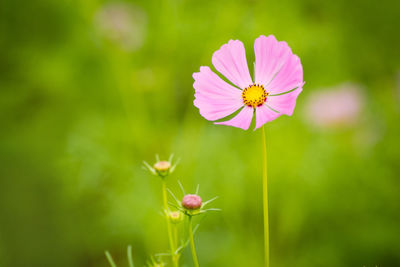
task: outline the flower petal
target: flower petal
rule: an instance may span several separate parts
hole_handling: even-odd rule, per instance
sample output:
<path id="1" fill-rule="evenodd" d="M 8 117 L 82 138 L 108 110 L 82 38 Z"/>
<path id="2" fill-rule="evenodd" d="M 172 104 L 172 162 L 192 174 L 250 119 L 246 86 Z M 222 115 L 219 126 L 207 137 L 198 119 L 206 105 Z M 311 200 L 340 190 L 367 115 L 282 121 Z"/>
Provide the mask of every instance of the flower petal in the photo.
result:
<path id="1" fill-rule="evenodd" d="M 215 68 L 228 79 L 234 84 L 238 86 L 243 89 L 249 85 L 253 84 L 249 71 L 246 58 L 245 50 L 244 46 L 242 42 L 238 40 L 229 40 L 228 44 L 224 44 L 220 49 L 215 52 L 212 57 L 212 62 Z"/>
<path id="2" fill-rule="evenodd" d="M 299 88 L 289 93 L 284 94 L 275 96 L 269 96 L 267 99 L 267 103 L 269 106 L 283 114 L 285 114 L 291 116 L 293 113 L 298 95 L 302 92 L 302 88 Z"/>
<path id="3" fill-rule="evenodd" d="M 256 125 L 254 130 L 258 129 L 260 127 L 266 123 L 275 119 L 282 115 L 281 113 L 278 113 L 274 111 L 266 105 L 265 104 L 261 106 L 256 108 Z"/>
<path id="4" fill-rule="evenodd" d="M 240 90 L 230 85 L 224 81 L 208 67 L 201 67 L 199 72 L 193 74 L 194 82 L 193 86 L 195 89 L 195 97 L 194 104 L 199 110 L 201 115 L 208 120 L 217 120 L 225 117 L 231 114 L 243 106 L 243 102 Z"/>
<path id="5" fill-rule="evenodd" d="M 282 67 L 288 59 L 288 57 L 292 56 L 293 54 L 290 48 L 286 42 L 278 42 L 276 38 L 272 34 L 267 37 L 262 35 L 256 39 L 254 44 L 255 56 L 255 83 L 264 85 L 264 86 L 268 85 L 277 73 Z"/>
<path id="6" fill-rule="evenodd" d="M 289 91 L 295 88 L 303 86 L 303 71 L 302 66 L 300 60 L 298 56 L 293 54 L 288 57 L 286 61 L 282 67 L 270 83 L 266 87 L 267 92 L 271 94 L 277 94 Z"/>
<path id="7" fill-rule="evenodd" d="M 222 122 L 215 122 L 215 124 L 225 125 L 232 126 L 240 128 L 244 130 L 247 130 L 249 127 L 251 123 L 253 115 L 253 109 L 252 107 L 244 106 L 244 108 L 234 117 L 230 120 Z"/>

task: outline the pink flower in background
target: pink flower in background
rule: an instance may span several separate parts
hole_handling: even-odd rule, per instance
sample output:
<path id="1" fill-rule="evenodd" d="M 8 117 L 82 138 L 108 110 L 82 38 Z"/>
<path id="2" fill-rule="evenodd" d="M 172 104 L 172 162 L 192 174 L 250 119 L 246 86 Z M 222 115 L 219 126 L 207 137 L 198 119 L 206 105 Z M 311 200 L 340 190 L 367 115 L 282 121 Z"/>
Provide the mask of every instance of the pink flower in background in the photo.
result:
<path id="1" fill-rule="evenodd" d="M 320 127 L 327 127 L 348 126 L 352 125 L 358 121 L 364 105 L 364 96 L 362 90 L 358 85 L 347 83 L 348 84 L 343 84 L 331 89 L 313 92 L 309 97 L 305 104 L 306 108 L 306 113 L 307 119 L 310 123 Z"/>
<path id="2" fill-rule="evenodd" d="M 144 43 L 145 39 L 147 19 L 144 11 L 138 7 L 132 4 L 117 1 L 115 2 L 107 3 L 101 6 L 95 16 L 95 25 L 101 35 L 103 35 L 107 38 L 121 45 L 125 50 L 132 51 L 139 49 Z"/>
<path id="3" fill-rule="evenodd" d="M 237 115 L 228 121 L 214 123 L 228 125 L 248 130 L 255 112 L 256 129 L 284 114 L 292 116 L 296 104 L 296 100 L 301 91 L 304 84 L 302 67 L 299 57 L 293 53 L 286 42 L 278 42 L 272 34 L 267 37 L 261 36 L 255 40 L 254 48 L 255 52 L 254 82 L 251 78 L 248 67 L 243 43 L 238 40 L 231 40 L 212 55 L 212 62 L 215 68 L 231 82 L 234 86 L 226 82 L 222 79 L 208 67 L 200 67 L 200 72 L 193 73 L 195 93 L 194 105 L 199 109 L 201 115 L 208 120 L 215 121 L 223 118 L 241 109 Z"/>

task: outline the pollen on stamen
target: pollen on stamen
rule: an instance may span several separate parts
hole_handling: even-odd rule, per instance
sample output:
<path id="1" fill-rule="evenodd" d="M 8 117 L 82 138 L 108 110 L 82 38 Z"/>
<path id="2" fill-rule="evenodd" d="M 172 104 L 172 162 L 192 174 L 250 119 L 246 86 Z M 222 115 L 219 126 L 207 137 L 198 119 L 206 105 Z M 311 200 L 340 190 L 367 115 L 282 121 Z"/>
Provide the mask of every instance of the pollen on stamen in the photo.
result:
<path id="1" fill-rule="evenodd" d="M 253 107 L 254 108 L 262 106 L 267 100 L 268 93 L 264 89 L 263 85 L 255 84 L 246 87 L 242 92 L 243 103 L 249 107 Z"/>

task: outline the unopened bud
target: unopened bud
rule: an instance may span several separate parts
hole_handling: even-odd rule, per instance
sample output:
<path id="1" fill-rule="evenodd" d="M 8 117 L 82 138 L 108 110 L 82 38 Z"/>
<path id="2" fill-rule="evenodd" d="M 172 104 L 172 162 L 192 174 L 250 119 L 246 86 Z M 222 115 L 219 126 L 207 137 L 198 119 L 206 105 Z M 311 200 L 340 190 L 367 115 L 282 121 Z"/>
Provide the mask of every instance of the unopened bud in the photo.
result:
<path id="1" fill-rule="evenodd" d="M 169 216 L 170 221 L 175 224 L 176 224 L 182 221 L 183 219 L 183 214 L 179 211 L 171 211 L 173 212 L 169 212 L 168 216 Z"/>
<path id="2" fill-rule="evenodd" d="M 184 197 L 182 201 L 182 206 L 187 209 L 190 210 L 196 210 L 201 208 L 202 204 L 202 200 L 200 196 L 192 194 L 191 194 L 184 196 Z"/>
<path id="3" fill-rule="evenodd" d="M 167 175 L 168 175 L 169 171 L 171 167 L 171 163 L 167 161 L 160 161 L 156 163 L 155 163 L 153 167 L 159 175 L 163 177 Z"/>

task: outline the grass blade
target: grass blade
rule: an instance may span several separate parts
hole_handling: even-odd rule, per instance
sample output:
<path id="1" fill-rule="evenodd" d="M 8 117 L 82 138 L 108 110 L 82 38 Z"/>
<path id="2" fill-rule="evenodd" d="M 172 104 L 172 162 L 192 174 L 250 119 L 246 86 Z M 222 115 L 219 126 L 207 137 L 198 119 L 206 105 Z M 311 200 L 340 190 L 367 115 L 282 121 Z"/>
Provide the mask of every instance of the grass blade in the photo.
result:
<path id="1" fill-rule="evenodd" d="M 132 248 L 130 244 L 127 249 L 127 253 L 129 265 L 129 267 L 134 267 L 132 252 Z"/>
<path id="2" fill-rule="evenodd" d="M 112 267 L 117 267 L 117 266 L 114 261 L 111 255 L 108 251 L 105 251 L 105 254 L 108 261 L 111 266 Z"/>

